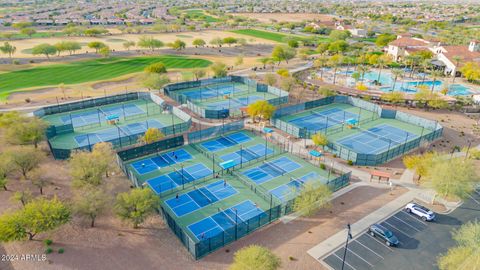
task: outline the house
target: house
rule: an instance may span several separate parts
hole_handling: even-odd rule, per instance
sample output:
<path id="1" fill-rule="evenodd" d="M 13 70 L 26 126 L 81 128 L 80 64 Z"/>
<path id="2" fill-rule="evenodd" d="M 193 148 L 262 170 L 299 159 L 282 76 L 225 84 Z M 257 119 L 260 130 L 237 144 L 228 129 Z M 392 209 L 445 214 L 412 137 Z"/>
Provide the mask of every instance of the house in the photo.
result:
<path id="1" fill-rule="evenodd" d="M 439 46 L 435 48 L 435 52 L 438 61 L 439 61 L 445 65 L 445 74 L 453 76 L 460 76 L 459 68 L 461 68 L 465 63 L 470 62 L 475 62 L 480 63 L 480 41 L 472 40 L 469 44 L 469 46 Z"/>
<path id="2" fill-rule="evenodd" d="M 348 30 L 354 38 L 355 37 L 366 37 L 367 31 L 364 29 L 356 28 L 350 25 L 343 25 L 339 23 L 337 23 L 336 29 L 339 30 Z"/>
<path id="3" fill-rule="evenodd" d="M 412 53 L 424 50 L 429 50 L 433 52 L 434 51 L 433 47 L 436 45 L 433 42 L 418 38 L 414 38 L 407 36 L 397 36 L 397 39 L 389 43 L 387 50 L 387 54 L 391 56 L 395 61 L 400 61 L 407 56 L 412 54 Z"/>

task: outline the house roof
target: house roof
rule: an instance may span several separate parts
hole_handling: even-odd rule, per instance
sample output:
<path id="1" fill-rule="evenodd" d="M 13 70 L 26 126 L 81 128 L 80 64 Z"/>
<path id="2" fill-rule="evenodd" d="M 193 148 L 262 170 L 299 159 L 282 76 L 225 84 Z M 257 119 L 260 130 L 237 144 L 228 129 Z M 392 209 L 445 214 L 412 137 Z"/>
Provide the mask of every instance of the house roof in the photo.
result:
<path id="1" fill-rule="evenodd" d="M 395 40 L 388 44 L 391 45 L 401 47 L 422 47 L 420 46 L 426 47 L 431 43 L 429 42 L 424 40 L 406 37 L 402 37 Z"/>
<path id="2" fill-rule="evenodd" d="M 460 67 L 463 63 L 470 62 L 480 62 L 480 52 L 475 52 L 469 51 L 467 46 L 443 46 L 444 52 L 443 50 L 443 55 L 449 59 L 452 63 L 455 63 L 454 57 L 457 56 L 461 58 Z"/>

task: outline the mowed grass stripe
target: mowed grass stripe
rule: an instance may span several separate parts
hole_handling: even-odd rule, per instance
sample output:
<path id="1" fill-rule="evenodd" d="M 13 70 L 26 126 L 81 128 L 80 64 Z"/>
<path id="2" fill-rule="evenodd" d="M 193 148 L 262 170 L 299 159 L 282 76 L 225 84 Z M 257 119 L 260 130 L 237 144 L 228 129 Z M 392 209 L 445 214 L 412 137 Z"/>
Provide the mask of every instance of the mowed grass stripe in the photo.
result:
<path id="1" fill-rule="evenodd" d="M 279 42 L 286 42 L 284 41 L 286 37 L 290 37 L 299 38 L 299 37 L 292 35 L 288 35 L 280 33 L 277 33 L 259 30 L 253 29 L 242 29 L 238 30 L 232 30 L 231 32 L 255 37 L 274 41 Z"/>
<path id="2" fill-rule="evenodd" d="M 9 72 L 0 74 L 0 95 L 4 97 L 15 90 L 40 86 L 57 85 L 61 83 L 70 84 L 74 84 L 92 81 L 103 80 L 117 77 L 136 72 L 142 71 L 147 65 L 158 62 L 163 62 L 167 68 L 198 68 L 210 66 L 211 62 L 207 60 L 182 57 L 164 56 L 157 56 L 153 57 L 120 58 L 93 60 L 84 61 L 67 64 L 45 66 L 28 69 Z"/>

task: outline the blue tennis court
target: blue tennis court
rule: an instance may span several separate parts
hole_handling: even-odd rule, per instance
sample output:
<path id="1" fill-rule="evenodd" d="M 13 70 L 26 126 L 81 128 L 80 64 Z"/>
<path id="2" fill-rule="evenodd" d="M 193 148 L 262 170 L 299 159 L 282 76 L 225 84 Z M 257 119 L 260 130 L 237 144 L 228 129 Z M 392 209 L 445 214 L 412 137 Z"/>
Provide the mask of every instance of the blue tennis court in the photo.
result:
<path id="1" fill-rule="evenodd" d="M 200 163 L 178 170 L 147 180 L 146 183 L 156 194 L 159 194 L 166 191 L 191 182 L 205 177 L 212 174 L 214 172 L 204 165 Z"/>
<path id="2" fill-rule="evenodd" d="M 201 143 L 201 146 L 208 150 L 208 151 L 213 152 L 217 151 L 243 143 L 253 140 L 250 137 L 245 134 L 241 132 L 230 134 L 229 135 L 218 138 L 217 139 Z"/>
<path id="3" fill-rule="evenodd" d="M 215 236 L 223 232 L 235 227 L 235 225 L 248 220 L 256 216 L 263 215 L 267 215 L 250 200 L 246 200 L 241 203 L 234 206 L 225 210 L 221 211 L 198 222 L 189 225 L 188 228 L 195 236 L 198 240 L 202 240 L 210 238 Z"/>
<path id="4" fill-rule="evenodd" d="M 187 96 L 190 99 L 205 99 L 217 97 L 227 95 L 229 95 L 245 91 L 234 86 L 236 85 L 232 84 L 225 84 L 223 85 L 217 85 L 205 86 L 189 91 L 182 92 L 182 96 L 183 95 Z"/>
<path id="5" fill-rule="evenodd" d="M 299 178 L 291 178 L 289 183 L 279 186 L 269 191 L 273 195 L 275 196 L 283 202 L 285 202 L 294 198 L 298 195 L 299 192 L 305 184 L 312 181 L 316 181 L 318 182 L 320 178 L 324 178 L 315 172 L 311 172 Z M 326 183 L 326 178 L 325 181 Z"/>
<path id="6" fill-rule="evenodd" d="M 154 157 L 142 159 L 131 164 L 136 171 L 140 175 L 154 171 L 171 165 L 184 162 L 193 159 L 192 155 L 184 149 L 178 149 L 178 150 L 160 154 Z"/>
<path id="7" fill-rule="evenodd" d="M 224 161 L 233 160 L 235 164 L 245 163 L 246 162 L 263 157 L 267 154 L 267 156 L 274 153 L 274 150 L 270 148 L 265 148 L 265 144 L 257 144 L 252 146 L 244 148 L 235 152 L 227 154 L 220 156 L 220 158 Z"/>
<path id="8" fill-rule="evenodd" d="M 294 119 L 289 122 L 299 127 L 308 129 L 309 130 L 322 130 L 332 126 L 341 124 L 348 120 L 353 119 L 357 119 L 359 115 L 337 108 L 333 108 L 328 110 L 320 111 L 310 111 L 311 114 Z"/>
<path id="9" fill-rule="evenodd" d="M 209 109 L 213 109 L 217 110 L 222 109 L 239 109 L 237 108 L 245 107 L 259 100 L 264 100 L 264 98 L 260 96 L 254 95 L 249 95 L 251 96 L 244 97 L 240 97 L 230 98 L 226 100 L 216 102 L 208 103 L 205 107 Z"/>
<path id="10" fill-rule="evenodd" d="M 358 153 L 365 154 L 374 154 L 381 153 L 391 148 L 417 138 L 418 136 L 414 134 L 393 126 L 382 124 L 366 130 L 360 130 L 362 131 L 337 141 L 337 143 L 350 149 Z"/>
<path id="11" fill-rule="evenodd" d="M 172 210 L 176 216 L 180 217 L 190 213 L 221 200 L 225 199 L 233 195 L 238 193 L 238 191 L 228 183 L 224 182 L 224 180 L 220 180 L 206 186 L 195 189 L 187 193 L 181 195 L 177 198 L 173 198 L 165 201 L 165 202 Z"/>
<path id="12" fill-rule="evenodd" d="M 159 129 L 165 126 L 156 120 L 148 120 L 144 122 L 130 124 L 122 126 L 119 126 L 120 130 L 116 127 L 111 128 L 99 131 L 95 133 L 91 133 L 83 134 L 75 136 L 75 140 L 79 147 L 96 144 L 96 143 L 110 141 L 121 137 L 140 134 L 146 132 L 150 128 L 155 128 Z"/>
<path id="13" fill-rule="evenodd" d="M 258 185 L 262 184 L 275 178 L 298 169 L 303 166 L 299 164 L 284 156 L 273 160 L 264 162 L 262 165 L 252 168 L 241 173 L 246 176 Z"/>
<path id="14" fill-rule="evenodd" d="M 105 121 L 105 117 L 109 115 L 128 116 L 136 115 L 145 113 L 146 112 L 134 104 L 123 104 L 125 105 L 111 106 L 113 107 L 100 108 L 93 110 L 83 112 L 73 113 L 61 117 L 61 121 L 65 124 L 71 124 L 75 127 L 83 126 L 96 123 L 100 123 L 101 121 Z"/>

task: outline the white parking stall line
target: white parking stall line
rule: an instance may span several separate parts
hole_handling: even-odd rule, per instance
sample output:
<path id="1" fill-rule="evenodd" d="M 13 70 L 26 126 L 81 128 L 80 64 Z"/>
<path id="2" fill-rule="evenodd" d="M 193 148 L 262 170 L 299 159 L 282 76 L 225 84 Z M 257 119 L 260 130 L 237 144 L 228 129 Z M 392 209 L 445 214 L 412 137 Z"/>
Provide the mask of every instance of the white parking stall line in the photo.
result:
<path id="1" fill-rule="evenodd" d="M 362 244 L 360 241 L 356 240 L 355 242 L 359 244 L 373 253 L 382 259 L 384 259 L 384 257 L 374 251 L 368 247 Z"/>
<path id="2" fill-rule="evenodd" d="M 365 262 L 371 267 L 372 267 L 374 266 L 359 255 L 352 250 L 350 249 L 348 249 L 348 253 L 349 252 L 353 254 L 357 257 L 361 259 L 361 260 Z"/>
<path id="3" fill-rule="evenodd" d="M 393 252 L 393 249 L 385 245 L 385 243 L 379 240 L 375 237 L 374 237 L 368 233 L 367 234 L 368 236 L 372 238 L 379 243 L 383 245 L 382 246 L 386 247 L 386 248 L 392 252 Z"/>
<path id="4" fill-rule="evenodd" d="M 395 226 L 385 221 L 384 221 L 385 223 L 399 231 L 401 233 L 408 237 L 411 237 L 410 234 L 406 233 L 402 230 Z"/>
<path id="5" fill-rule="evenodd" d="M 475 202 L 480 205 L 480 202 L 476 200 L 473 196 L 469 195 L 470 198 Z"/>
<path id="6" fill-rule="evenodd" d="M 421 220 L 414 217 L 408 213 L 407 213 L 404 211 L 400 211 L 397 213 L 402 213 L 407 216 L 411 218 L 411 219 L 416 221 L 426 226 L 427 226 L 429 225 L 425 222 L 424 222 Z"/>
<path id="7" fill-rule="evenodd" d="M 345 259 L 345 264 L 351 268 L 355 270 L 357 269 L 355 268 L 351 265 L 346 262 L 346 261 Z M 339 256 L 334 253 L 332 254 L 341 261 L 343 261 L 343 259 L 339 257 Z"/>
<path id="8" fill-rule="evenodd" d="M 403 220 L 398 218 L 394 216 L 391 216 L 394 218 L 405 224 L 413 229 L 418 232 L 420 232 L 420 230 L 411 225 Z"/>

